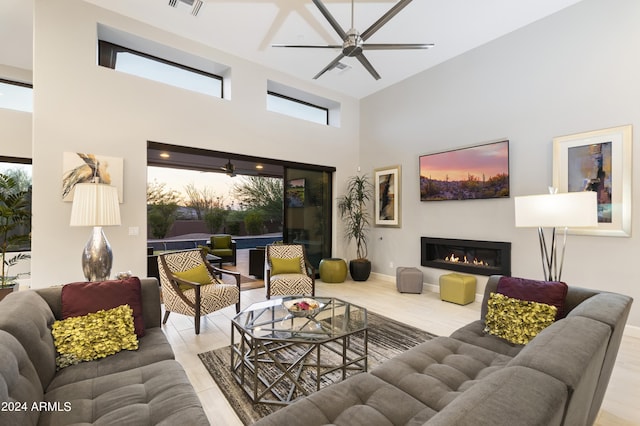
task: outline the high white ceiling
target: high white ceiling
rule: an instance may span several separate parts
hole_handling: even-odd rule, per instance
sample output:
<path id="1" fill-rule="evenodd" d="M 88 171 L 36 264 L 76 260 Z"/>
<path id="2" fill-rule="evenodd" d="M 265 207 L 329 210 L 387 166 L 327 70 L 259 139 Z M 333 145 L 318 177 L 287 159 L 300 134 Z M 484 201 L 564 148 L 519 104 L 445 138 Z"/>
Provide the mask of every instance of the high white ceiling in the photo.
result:
<path id="1" fill-rule="evenodd" d="M 84 0 L 99 6 L 241 57 L 310 81 L 313 77 L 339 54 L 339 50 L 273 48 L 270 44 L 341 44 L 341 40 L 311 0 L 206 0 L 197 17 L 191 16 L 189 7 L 181 3 L 179 8 L 169 7 L 169 0 Z M 355 58 L 346 58 L 341 61 L 352 68 L 340 73 L 330 72 L 315 80 L 317 84 L 357 98 L 361 98 L 560 10 L 582 0 L 414 0 L 370 38 L 368 43 L 434 43 L 435 47 L 425 50 L 367 51 L 366 56 L 381 76 L 381 80 L 375 81 Z M 33 0 L 1 0 L 0 7 L 0 63 L 32 70 L 32 50 Z M 355 0 L 354 25 L 361 33 L 392 7 L 397 1 L 385 0 Z M 346 32 L 351 27 L 351 0 L 323 0 L 326 7 Z"/>

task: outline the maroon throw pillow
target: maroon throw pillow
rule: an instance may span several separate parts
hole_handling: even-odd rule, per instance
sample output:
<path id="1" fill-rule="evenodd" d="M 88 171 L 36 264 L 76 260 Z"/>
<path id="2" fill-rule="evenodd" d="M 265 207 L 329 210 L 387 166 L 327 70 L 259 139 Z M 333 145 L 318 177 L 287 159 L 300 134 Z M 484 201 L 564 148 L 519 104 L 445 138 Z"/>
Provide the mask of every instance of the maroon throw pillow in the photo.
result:
<path id="1" fill-rule="evenodd" d="M 510 277 L 500 277 L 497 287 L 497 292 L 506 296 L 517 299 L 547 304 L 557 307 L 557 312 L 556 319 L 564 318 L 564 304 L 568 289 L 567 283 L 556 281 L 542 281 Z"/>
<path id="2" fill-rule="evenodd" d="M 62 318 L 66 319 L 72 317 L 81 316 L 101 310 L 112 309 L 125 304 L 129 305 L 133 311 L 135 332 L 138 337 L 144 336 L 144 323 L 142 309 L 141 284 L 138 277 L 132 277 L 122 280 L 113 280 L 98 282 L 80 282 L 63 285 L 61 296 L 62 300 Z"/>

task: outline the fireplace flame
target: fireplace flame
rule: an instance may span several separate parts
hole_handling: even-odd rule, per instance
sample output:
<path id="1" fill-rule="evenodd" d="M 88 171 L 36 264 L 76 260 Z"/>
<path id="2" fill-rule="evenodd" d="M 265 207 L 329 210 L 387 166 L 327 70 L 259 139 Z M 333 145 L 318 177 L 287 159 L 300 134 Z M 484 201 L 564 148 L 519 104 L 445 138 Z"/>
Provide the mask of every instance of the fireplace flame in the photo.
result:
<path id="1" fill-rule="evenodd" d="M 445 257 L 445 261 L 455 263 L 459 263 L 472 264 L 476 266 L 488 266 L 490 265 L 486 262 L 482 260 L 475 258 L 470 262 L 467 258 L 467 256 L 463 257 L 462 261 L 461 261 L 459 256 L 454 256 L 456 255 L 452 253 L 450 256 Z"/>

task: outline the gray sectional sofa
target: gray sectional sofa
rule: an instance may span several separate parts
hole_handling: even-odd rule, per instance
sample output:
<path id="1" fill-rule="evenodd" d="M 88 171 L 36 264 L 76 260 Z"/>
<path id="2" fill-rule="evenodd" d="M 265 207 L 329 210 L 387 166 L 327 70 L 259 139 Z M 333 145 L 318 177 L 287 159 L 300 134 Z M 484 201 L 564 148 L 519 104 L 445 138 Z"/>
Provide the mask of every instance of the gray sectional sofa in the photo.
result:
<path id="1" fill-rule="evenodd" d="M 303 425 L 434 425 L 438 426 L 519 425 L 543 426 L 560 425 L 576 426 L 593 424 L 600 408 L 612 370 L 632 301 L 631 297 L 575 287 L 569 288 L 565 301 L 565 317 L 543 330 L 526 345 L 516 345 L 484 332 L 484 322 L 489 294 L 496 291 L 499 276 L 492 276 L 487 283 L 482 307 L 481 318 L 456 331 L 450 337 L 438 337 L 417 346 L 391 359 L 369 372 L 358 374 L 321 390 L 258 421 L 258 426 Z"/>
<path id="2" fill-rule="evenodd" d="M 56 354 L 50 328 L 55 319 L 61 319 L 61 287 L 14 292 L 0 303 L 0 424 L 5 426 L 86 424 L 107 425 L 209 425 L 208 421 L 200 402 L 182 367 L 174 358 L 174 353 L 160 326 L 161 317 L 159 287 L 156 279 L 141 279 L 143 317 L 145 326 L 145 335 L 139 339 L 139 348 L 135 351 L 123 351 L 102 359 L 73 365 L 56 371 L 55 358 Z"/>

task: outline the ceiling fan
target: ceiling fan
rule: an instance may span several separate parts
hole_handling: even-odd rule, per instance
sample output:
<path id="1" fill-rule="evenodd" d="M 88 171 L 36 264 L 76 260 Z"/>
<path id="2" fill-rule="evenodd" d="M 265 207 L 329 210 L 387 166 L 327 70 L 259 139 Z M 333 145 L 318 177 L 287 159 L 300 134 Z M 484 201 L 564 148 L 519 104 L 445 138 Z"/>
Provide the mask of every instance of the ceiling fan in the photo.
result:
<path id="1" fill-rule="evenodd" d="M 320 0 L 313 0 L 314 3 L 343 41 L 343 45 L 305 45 L 273 44 L 272 47 L 307 48 L 319 48 L 342 49 L 342 52 L 330 63 L 312 78 L 317 79 L 326 72 L 336 67 L 341 59 L 345 57 L 355 57 L 377 81 L 381 77 L 365 56 L 363 50 L 389 50 L 412 49 L 427 49 L 434 46 L 432 43 L 410 44 L 366 44 L 365 42 L 386 23 L 413 0 L 401 0 L 397 3 L 386 13 L 362 33 L 355 29 L 354 24 L 354 0 L 351 3 L 351 29 L 345 32 L 335 19 Z"/>
<path id="2" fill-rule="evenodd" d="M 220 167 L 221 170 L 225 173 L 231 177 L 235 177 L 236 175 L 235 171 L 235 167 L 231 162 L 229 159 L 228 161 L 225 165 Z"/>

